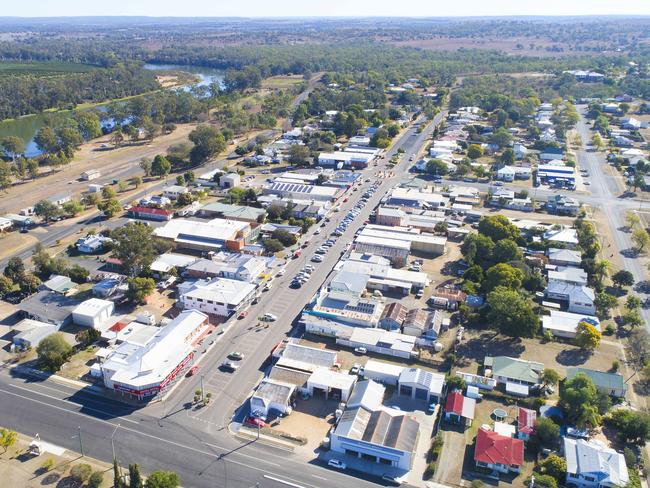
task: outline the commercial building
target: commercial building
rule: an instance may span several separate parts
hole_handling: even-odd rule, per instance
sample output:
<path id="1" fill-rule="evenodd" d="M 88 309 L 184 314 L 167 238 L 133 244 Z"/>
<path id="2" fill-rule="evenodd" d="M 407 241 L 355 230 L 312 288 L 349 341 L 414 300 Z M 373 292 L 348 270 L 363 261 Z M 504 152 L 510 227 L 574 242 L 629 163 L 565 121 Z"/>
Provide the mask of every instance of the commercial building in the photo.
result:
<path id="1" fill-rule="evenodd" d="M 178 286 L 178 303 L 181 308 L 198 310 L 205 313 L 222 317 L 228 317 L 252 301 L 256 289 L 254 285 L 240 281 L 223 278 L 216 278 L 209 280 L 186 281 Z"/>
<path id="2" fill-rule="evenodd" d="M 333 399 L 345 402 L 347 401 L 357 380 L 357 376 L 339 372 L 329 369 L 321 367 L 315 369 L 307 381 L 307 390 L 310 396 L 318 398 L 321 397 L 325 399 Z"/>
<path id="3" fill-rule="evenodd" d="M 219 177 L 219 187 L 226 189 L 231 189 L 240 186 L 241 182 L 241 178 L 239 174 L 235 173 L 229 173 Z"/>
<path id="4" fill-rule="evenodd" d="M 17 332 L 12 338 L 12 343 L 15 348 L 23 350 L 37 347 L 41 340 L 59 330 L 58 326 L 53 324 L 27 318 L 20 321 L 19 323 L 12 327 L 12 332 Z"/>
<path id="5" fill-rule="evenodd" d="M 170 272 L 175 271 L 177 275 L 181 274 L 188 266 L 197 261 L 197 257 L 183 254 L 173 253 L 169 252 L 158 256 L 154 262 L 150 266 L 151 271 L 155 274 L 153 275 L 161 278 L 167 276 Z"/>
<path id="6" fill-rule="evenodd" d="M 441 255 L 445 253 L 446 238 L 423 233 L 418 229 L 394 226 L 392 227 L 373 224 L 368 224 L 362 230 L 358 237 L 374 237 L 382 239 L 393 239 L 399 241 L 409 241 L 411 251 L 434 255 Z"/>
<path id="7" fill-rule="evenodd" d="M 256 415 L 266 417 L 273 412 L 282 415 L 287 414 L 291 412 L 291 399 L 296 389 L 295 385 L 267 378 L 265 378 L 260 383 L 250 399 L 250 411 Z"/>
<path id="8" fill-rule="evenodd" d="M 324 186 L 305 185 L 301 184 L 287 183 L 272 183 L 262 191 L 264 195 L 276 195 L 281 197 L 299 201 L 333 201 L 337 199 L 341 192 L 339 188 Z"/>
<path id="9" fill-rule="evenodd" d="M 407 471 L 411 469 L 419 432 L 419 424 L 415 418 L 391 409 L 383 408 L 373 411 L 360 407 L 345 410 L 341 417 L 331 437 L 331 450 L 335 452 Z"/>
<path id="10" fill-rule="evenodd" d="M 395 357 L 399 357 L 408 359 L 417 355 L 415 348 L 416 338 L 412 336 L 408 336 L 397 332 L 393 332 L 375 328 L 371 328 L 353 327 L 349 335 L 338 335 L 336 341 L 337 344 L 351 348 L 363 347 L 369 352 Z"/>
<path id="11" fill-rule="evenodd" d="M 418 400 L 422 400 L 428 403 L 439 403 L 444 391 L 445 379 L 444 375 L 423 370 L 419 368 L 404 368 L 401 373 L 398 380 L 398 392 L 400 396 L 406 396 Z"/>
<path id="12" fill-rule="evenodd" d="M 398 383 L 400 375 L 405 368 L 399 364 L 387 363 L 379 361 L 373 359 L 369 359 L 363 369 L 363 376 L 368 379 L 378 382 L 385 385 L 392 385 L 396 386 Z"/>
<path id="13" fill-rule="evenodd" d="M 389 259 L 392 264 L 397 267 L 403 267 L 407 262 L 411 247 L 411 242 L 405 239 L 401 240 L 377 237 L 365 235 L 358 235 L 354 242 L 354 249 L 359 253 L 364 253 L 377 255 Z"/>
<path id="14" fill-rule="evenodd" d="M 114 308 L 114 304 L 112 301 L 104 300 L 97 298 L 91 298 L 78 305 L 72 312 L 73 322 L 78 325 L 95 329 L 99 329 L 107 323 L 113 312 Z"/>
<path id="15" fill-rule="evenodd" d="M 563 438 L 564 455 L 566 459 L 566 486 L 572 485 L 582 488 L 608 488 L 628 486 L 629 480 L 628 468 L 624 456 L 597 440 L 573 439 L 567 436 Z"/>
<path id="16" fill-rule="evenodd" d="M 191 278 L 210 278 L 219 277 L 251 283 L 258 283 L 267 272 L 274 262 L 274 258 L 257 256 L 247 254 L 220 252 L 213 255 L 208 259 L 199 259 L 188 265 L 185 270 L 184 276 Z"/>
<path id="17" fill-rule="evenodd" d="M 363 327 L 377 327 L 384 305 L 381 301 L 370 297 L 366 298 L 359 297 L 356 292 L 330 291 L 321 288 L 315 302 L 306 312 L 308 314 L 346 324 Z"/>
<path id="18" fill-rule="evenodd" d="M 216 251 L 224 248 L 235 251 L 239 250 L 244 246 L 244 242 L 251 232 L 251 227 L 249 223 L 231 220 L 215 219 L 206 222 L 202 222 L 183 219 L 175 219 L 164 226 L 154 229 L 154 235 L 171 242 L 178 248 L 202 251 Z"/>
<path id="19" fill-rule="evenodd" d="M 542 181 L 551 184 L 561 181 L 575 185 L 576 176 L 575 169 L 569 166 L 562 166 L 551 164 L 540 164 L 537 169 L 537 177 Z"/>
<path id="20" fill-rule="evenodd" d="M 226 204 L 218 202 L 214 202 L 205 205 L 199 209 L 199 216 L 206 218 L 220 218 L 228 220 L 232 220 L 252 223 L 256 223 L 262 221 L 267 212 L 263 209 L 246 206 Z"/>
<path id="21" fill-rule="evenodd" d="M 544 332 L 549 331 L 555 336 L 572 339 L 576 337 L 576 332 L 578 324 L 584 321 L 589 323 L 594 326 L 597 330 L 601 329 L 599 320 L 596 316 L 571 313 L 555 310 L 551 310 L 550 315 L 542 317 L 542 325 Z"/>
<path id="22" fill-rule="evenodd" d="M 377 256 L 353 252 L 347 260 L 341 261 L 334 268 L 341 273 L 346 272 L 358 277 L 364 277 L 364 288 L 372 290 L 389 291 L 396 291 L 405 295 L 413 291 L 424 289 L 430 282 L 427 274 L 422 272 L 410 271 L 396 269 L 391 267 L 388 261 Z M 379 257 L 380 261 L 373 258 Z"/>
<path id="23" fill-rule="evenodd" d="M 375 154 L 371 153 L 355 151 L 338 151 L 336 152 L 324 152 L 319 154 L 318 159 L 318 165 L 325 167 L 331 167 L 339 169 L 346 167 L 351 167 L 357 169 L 366 168 L 370 162 L 374 159 Z"/>
<path id="24" fill-rule="evenodd" d="M 104 382 L 106 387 L 138 399 L 151 399 L 166 391 L 182 377 L 191 364 L 194 354 L 194 347 L 211 329 L 207 315 L 195 310 L 185 310 L 165 326 L 154 328 L 147 337 L 133 338 L 124 342 L 113 351 L 100 366 Z"/>
<path id="25" fill-rule="evenodd" d="M 449 199 L 440 194 L 428 192 L 425 192 L 415 189 L 396 187 L 392 191 L 385 202 L 391 205 L 395 205 L 425 209 L 436 209 L 449 206 Z"/>
<path id="26" fill-rule="evenodd" d="M 82 253 L 89 254 L 101 251 L 103 250 L 105 244 L 113 240 L 100 234 L 96 234 L 94 235 L 88 235 L 84 237 L 80 238 L 76 241 L 75 245 L 78 251 Z"/>
<path id="27" fill-rule="evenodd" d="M 68 296 L 47 290 L 42 290 L 22 301 L 19 306 L 20 312 L 23 317 L 31 318 L 38 321 L 53 324 L 59 327 L 70 323 L 72 319 L 72 312 L 81 302 L 73 296 Z"/>

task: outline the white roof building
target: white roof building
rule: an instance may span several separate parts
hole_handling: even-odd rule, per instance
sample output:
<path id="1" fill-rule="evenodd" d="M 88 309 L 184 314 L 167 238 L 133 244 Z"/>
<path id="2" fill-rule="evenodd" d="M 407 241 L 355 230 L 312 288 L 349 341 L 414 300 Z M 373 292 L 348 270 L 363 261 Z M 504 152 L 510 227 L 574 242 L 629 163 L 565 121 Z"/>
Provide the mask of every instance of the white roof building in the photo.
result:
<path id="1" fill-rule="evenodd" d="M 173 219 L 163 226 L 153 230 L 155 236 L 162 238 L 171 240 L 179 247 L 200 250 L 217 250 L 223 248 L 227 241 L 245 237 L 244 234 L 250 230 L 250 223 L 240 221 L 221 219 L 217 218 L 207 222 L 203 222 L 183 219 Z"/>
<path id="2" fill-rule="evenodd" d="M 578 245 L 579 241 L 578 240 L 577 233 L 576 229 L 570 228 L 559 228 L 561 229 L 552 228 L 547 231 L 543 234 L 543 238 L 551 243 L 561 243 L 567 246 L 568 248 L 572 248 Z"/>
<path id="3" fill-rule="evenodd" d="M 185 309 L 194 309 L 207 313 L 226 317 L 234 313 L 242 306 L 252 300 L 256 287 L 252 284 L 236 280 L 218 277 L 211 280 L 200 280 L 181 283 L 178 287 L 179 304 Z"/>
<path id="4" fill-rule="evenodd" d="M 108 321 L 114 310 L 114 304 L 112 301 L 104 300 L 97 298 L 91 298 L 78 305 L 72 312 L 73 322 L 78 325 L 98 329 Z"/>
<path id="5" fill-rule="evenodd" d="M 166 253 L 161 255 L 151 264 L 150 269 L 155 272 L 160 273 L 167 273 L 173 268 L 178 270 L 186 267 L 198 260 L 197 256 L 192 256 L 175 253 Z"/>
<path id="6" fill-rule="evenodd" d="M 324 368 L 317 368 L 308 379 L 307 384 L 307 389 L 312 397 L 318 392 L 322 392 L 328 398 L 333 395 L 345 403 L 348 399 L 357 380 L 357 376 L 339 372 Z"/>
<path id="7" fill-rule="evenodd" d="M 542 316 L 542 326 L 544 331 L 550 331 L 554 336 L 569 338 L 575 338 L 577 326 L 580 322 L 585 321 L 596 327 L 597 331 L 601 329 L 599 320 L 596 316 L 571 313 L 556 310 L 552 310 L 549 316 Z"/>
<path id="8" fill-rule="evenodd" d="M 564 451 L 567 465 L 566 484 L 574 484 L 580 487 L 604 487 L 627 486 L 629 481 L 628 471 L 624 456 L 613 449 L 607 447 L 601 442 L 597 440 L 572 439 L 564 436 Z"/>

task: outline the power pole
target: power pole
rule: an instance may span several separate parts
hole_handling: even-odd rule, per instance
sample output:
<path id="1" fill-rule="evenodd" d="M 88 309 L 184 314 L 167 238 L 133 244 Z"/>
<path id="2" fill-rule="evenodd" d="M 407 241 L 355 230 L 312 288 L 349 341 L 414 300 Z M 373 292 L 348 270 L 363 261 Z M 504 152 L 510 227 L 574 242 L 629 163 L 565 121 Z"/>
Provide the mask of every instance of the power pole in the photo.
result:
<path id="1" fill-rule="evenodd" d="M 78 426 L 78 433 L 80 449 L 80 453 L 83 458 L 84 456 L 84 451 L 83 447 L 82 438 L 81 428 L 82 427 Z"/>
<path id="2" fill-rule="evenodd" d="M 204 400 L 204 376 L 202 373 L 200 377 L 201 393 L 201 397 L 202 403 Z"/>

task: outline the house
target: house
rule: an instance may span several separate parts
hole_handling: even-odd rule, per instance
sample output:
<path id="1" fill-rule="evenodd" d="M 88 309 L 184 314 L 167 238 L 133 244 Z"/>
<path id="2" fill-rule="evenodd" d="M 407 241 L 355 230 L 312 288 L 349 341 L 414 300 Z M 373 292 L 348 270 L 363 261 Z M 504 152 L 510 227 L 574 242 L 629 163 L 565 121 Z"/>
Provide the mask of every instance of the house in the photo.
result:
<path id="1" fill-rule="evenodd" d="M 272 412 L 277 412 L 277 414 L 283 415 L 291 412 L 291 402 L 296 386 L 292 384 L 265 378 L 260 383 L 250 399 L 250 411 L 265 417 Z"/>
<path id="2" fill-rule="evenodd" d="M 13 221 L 10 219 L 4 217 L 0 217 L 0 232 L 10 230 L 13 226 Z"/>
<path id="3" fill-rule="evenodd" d="M 106 298 L 116 293 L 118 289 L 122 283 L 119 279 L 113 278 L 106 278 L 92 286 L 92 290 L 93 294 L 98 297 L 102 298 Z"/>
<path id="4" fill-rule="evenodd" d="M 504 385 L 506 393 L 518 396 L 528 396 L 529 392 L 529 387 L 540 383 L 540 374 L 544 368 L 544 364 L 503 356 L 495 356 L 497 357 L 486 356 L 484 360 L 484 372 L 485 376 L 494 378 L 498 384 Z"/>
<path id="5" fill-rule="evenodd" d="M 49 199 L 47 200 L 56 205 L 61 206 L 66 203 L 71 201 L 72 199 L 72 195 L 70 194 L 60 194 L 47 198 Z"/>
<path id="6" fill-rule="evenodd" d="M 198 260 L 198 257 L 168 252 L 159 256 L 154 260 L 150 266 L 150 268 L 153 273 L 154 277 L 161 278 L 168 276 L 171 273 L 179 276 L 187 267 Z"/>
<path id="7" fill-rule="evenodd" d="M 160 221 L 170 221 L 173 216 L 173 212 L 160 208 L 152 207 L 140 206 L 136 206 L 129 209 L 129 215 L 133 218 L 138 219 L 142 219 Z"/>
<path id="8" fill-rule="evenodd" d="M 518 408 L 517 423 L 517 437 L 525 442 L 529 440 L 531 436 L 535 433 L 536 419 L 537 415 L 536 411 L 521 407 Z"/>
<path id="9" fill-rule="evenodd" d="M 595 293 L 593 289 L 583 285 L 579 285 L 558 281 L 549 281 L 545 294 L 548 299 L 561 301 L 565 303 L 569 312 L 581 314 L 595 315 L 596 311 L 594 303 L 595 299 Z"/>
<path id="10" fill-rule="evenodd" d="M 250 255 L 251 254 L 229 253 L 222 252 L 212 255 L 210 259 L 199 259 L 187 266 L 183 275 L 192 278 L 210 278 L 221 277 L 251 283 L 255 283 L 259 282 L 272 264 L 274 259 Z"/>
<path id="11" fill-rule="evenodd" d="M 624 456 L 613 449 L 606 447 L 604 443 L 597 440 L 574 439 L 569 437 L 563 437 L 563 443 L 567 467 L 566 480 L 567 486 L 573 485 L 582 488 L 598 488 L 623 487 L 628 485 L 629 479 L 628 470 Z"/>
<path id="12" fill-rule="evenodd" d="M 12 338 L 12 343 L 14 347 L 23 350 L 36 348 L 39 344 L 41 340 L 59 330 L 58 326 L 53 324 L 27 318 L 22 320 L 11 328 L 13 332 L 17 332 Z"/>
<path id="13" fill-rule="evenodd" d="M 163 188 L 163 196 L 171 200 L 175 200 L 179 198 L 179 196 L 184 194 L 189 193 L 189 189 L 187 187 L 179 185 L 171 185 Z"/>
<path id="14" fill-rule="evenodd" d="M 73 322 L 78 325 L 96 329 L 100 329 L 102 325 L 106 323 L 112 314 L 114 309 L 114 304 L 112 301 L 104 300 L 97 298 L 91 298 L 78 305 L 72 312 Z"/>
<path id="15" fill-rule="evenodd" d="M 499 434 L 485 428 L 481 428 L 477 431 L 474 459 L 478 467 L 490 469 L 504 474 L 513 473 L 519 473 L 524 462 L 524 444 L 522 440 Z"/>
<path id="16" fill-rule="evenodd" d="M 184 282 L 178 285 L 178 303 L 180 308 L 198 310 L 208 314 L 227 318 L 251 302 L 255 293 L 256 287 L 252 284 L 230 279 L 217 277 L 211 280 L 194 280 Z"/>
<path id="17" fill-rule="evenodd" d="M 382 329 L 399 331 L 400 330 L 408 312 L 407 308 L 398 302 L 390 302 L 384 309 L 378 324 Z"/>
<path id="18" fill-rule="evenodd" d="M 630 139 L 624 136 L 616 136 L 612 138 L 612 141 L 616 146 L 621 147 L 632 147 L 634 142 Z"/>
<path id="19" fill-rule="evenodd" d="M 417 445 L 419 430 L 419 424 L 414 417 L 385 407 L 375 410 L 368 410 L 362 407 L 358 407 L 345 410 L 331 436 L 331 450 L 336 453 L 359 458 L 376 463 L 383 466 L 397 468 L 404 472 L 411 469 L 415 450 Z"/>
<path id="20" fill-rule="evenodd" d="M 43 282 L 39 288 L 43 290 L 49 290 L 55 293 L 65 295 L 67 294 L 76 288 L 77 284 L 72 281 L 69 277 L 60 275 L 51 275 L 47 281 Z"/>
<path id="21" fill-rule="evenodd" d="M 638 130 L 642 128 L 647 128 L 647 123 L 642 122 L 634 117 L 626 118 L 621 120 L 621 128 L 625 129 L 634 130 Z"/>
<path id="22" fill-rule="evenodd" d="M 566 266 L 568 267 L 559 266 L 554 270 L 548 270 L 548 278 L 549 282 L 559 282 L 577 285 L 586 285 L 588 280 L 588 275 L 582 268 Z"/>
<path id="23" fill-rule="evenodd" d="M 515 172 L 513 167 L 509 166 L 505 166 L 497 170 L 497 179 L 502 180 L 500 181 L 510 182 L 514 181 L 515 177 Z"/>
<path id="24" fill-rule="evenodd" d="M 544 232 L 543 239 L 547 241 L 552 245 L 558 243 L 569 249 L 574 249 L 579 243 L 576 229 L 555 226 Z"/>
<path id="25" fill-rule="evenodd" d="M 563 195 L 554 195 L 549 197 L 546 203 L 546 208 L 549 213 L 553 213 L 559 215 L 566 215 L 573 216 L 577 215 L 581 205 L 579 201 L 573 198 L 567 197 Z"/>
<path id="26" fill-rule="evenodd" d="M 84 181 L 90 181 L 98 178 L 101 177 L 101 172 L 97 170 L 93 169 L 81 173 L 81 180 Z"/>
<path id="27" fill-rule="evenodd" d="M 219 184 L 221 188 L 228 189 L 234 188 L 240 186 L 241 182 L 241 176 L 237 173 L 229 173 L 224 175 L 220 176 L 219 180 Z"/>
<path id="28" fill-rule="evenodd" d="M 78 251 L 82 253 L 89 254 L 102 251 L 106 243 L 112 242 L 113 240 L 100 234 L 93 234 L 80 238 L 76 241 L 75 245 Z"/>
<path id="29" fill-rule="evenodd" d="M 569 266 L 580 267 L 582 260 L 582 256 L 580 251 L 572 250 L 568 249 L 554 248 L 549 248 L 547 252 L 547 256 L 550 264 L 560 266 Z"/>
<path id="30" fill-rule="evenodd" d="M 523 144 L 519 143 L 515 143 L 513 146 L 513 150 L 515 154 L 515 159 L 520 160 L 524 158 L 529 154 L 529 150 Z"/>
<path id="31" fill-rule="evenodd" d="M 168 197 L 156 195 L 151 196 L 147 196 L 139 200 L 138 205 L 146 207 L 155 207 L 160 208 L 165 207 L 171 205 L 171 201 Z"/>
<path id="32" fill-rule="evenodd" d="M 434 307 L 441 308 L 445 308 L 448 310 L 456 310 L 460 304 L 465 302 L 468 296 L 462 291 L 458 289 L 445 287 L 437 287 L 434 291 L 427 303 Z"/>
<path id="33" fill-rule="evenodd" d="M 448 393 L 444 410 L 445 412 L 445 420 L 452 423 L 461 424 L 465 426 L 471 426 L 475 415 L 476 399 L 465 397 L 460 391 L 454 391 L 449 393 Z"/>
<path id="34" fill-rule="evenodd" d="M 590 378 L 598 390 L 616 398 L 624 398 L 626 394 L 627 388 L 624 377 L 618 373 L 603 372 L 585 368 L 575 367 L 569 367 L 567 370 L 567 379 L 572 379 L 579 373 L 583 374 Z"/>
<path id="35" fill-rule="evenodd" d="M 597 328 L 600 332 L 600 323 L 597 317 L 589 315 L 578 314 L 556 310 L 551 310 L 550 315 L 542 317 L 542 325 L 544 332 L 549 331 L 555 336 L 572 339 L 576 337 L 576 333 L 577 327 L 580 322 L 585 321 Z"/>
<path id="36" fill-rule="evenodd" d="M 434 373 L 417 368 L 404 368 L 401 373 L 398 380 L 398 392 L 400 396 L 406 396 L 418 400 L 422 400 L 428 403 L 439 403 L 444 390 L 445 380 L 444 375 Z"/>

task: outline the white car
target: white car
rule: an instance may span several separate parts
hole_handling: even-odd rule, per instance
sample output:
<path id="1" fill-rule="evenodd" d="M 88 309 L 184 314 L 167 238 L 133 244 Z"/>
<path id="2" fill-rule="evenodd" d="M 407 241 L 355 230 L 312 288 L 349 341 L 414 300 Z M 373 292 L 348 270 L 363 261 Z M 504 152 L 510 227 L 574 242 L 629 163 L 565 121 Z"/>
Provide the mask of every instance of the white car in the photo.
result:
<path id="1" fill-rule="evenodd" d="M 315 262 L 319 263 L 323 261 L 323 259 L 320 255 L 316 255 L 311 258 L 311 259 L 314 263 Z"/>
<path id="2" fill-rule="evenodd" d="M 354 350 L 355 353 L 361 354 L 365 354 L 369 351 L 366 350 L 368 349 L 364 347 L 356 347 Z"/>
<path id="3" fill-rule="evenodd" d="M 328 466 L 338 469 L 343 470 L 345 470 L 347 467 L 345 463 L 339 460 L 335 459 L 330 459 L 328 462 Z"/>
<path id="4" fill-rule="evenodd" d="M 281 269 L 277 274 L 278 277 L 284 276 L 285 272 L 286 274 L 286 269 Z"/>
<path id="5" fill-rule="evenodd" d="M 317 235 L 321 233 L 321 230 L 320 229 L 316 229 L 314 232 L 314 235 Z"/>
<path id="6" fill-rule="evenodd" d="M 271 313 L 265 313 L 262 318 L 266 321 L 268 321 L 272 322 L 277 320 L 277 316 Z"/>

